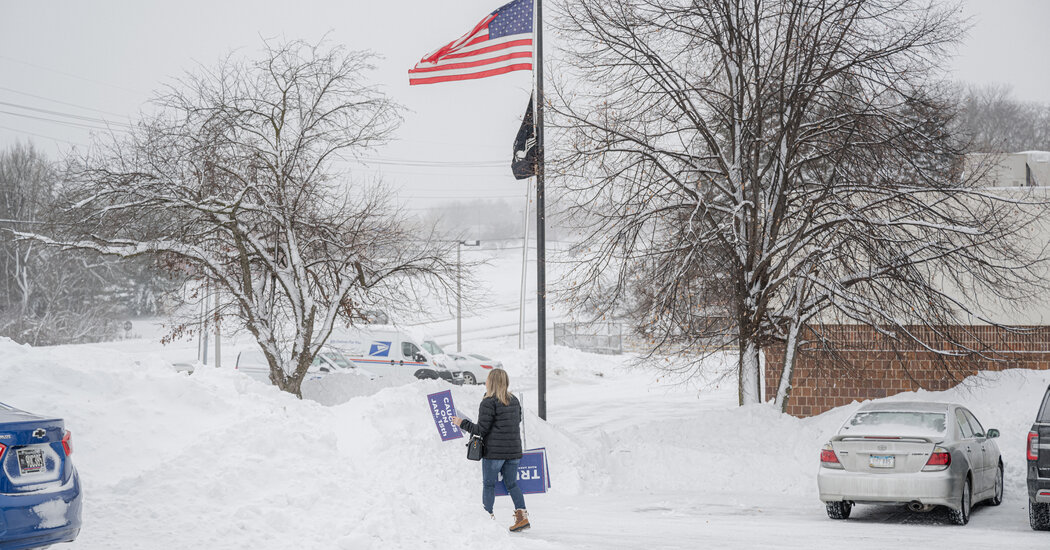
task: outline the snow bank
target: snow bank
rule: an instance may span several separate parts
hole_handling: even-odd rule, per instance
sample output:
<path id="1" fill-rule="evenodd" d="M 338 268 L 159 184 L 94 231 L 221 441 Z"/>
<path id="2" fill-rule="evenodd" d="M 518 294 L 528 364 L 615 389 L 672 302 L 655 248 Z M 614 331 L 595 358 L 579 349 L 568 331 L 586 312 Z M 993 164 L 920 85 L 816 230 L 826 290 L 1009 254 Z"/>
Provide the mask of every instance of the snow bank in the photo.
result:
<path id="1" fill-rule="evenodd" d="M 229 369 L 201 369 L 191 376 L 176 373 L 155 353 L 126 354 L 96 346 L 30 348 L 0 339 L 0 401 L 41 414 L 63 417 L 73 434 L 74 458 L 85 488 L 84 527 L 75 548 L 303 548 L 531 548 L 574 547 L 573 541 L 610 542 L 609 535 L 565 534 L 563 544 L 551 544 L 539 528 L 522 537 L 506 533 L 509 500 L 497 499 L 497 522 L 490 521 L 480 507 L 481 468 L 465 459 L 465 441 L 441 442 L 428 412 L 426 394 L 451 388 L 438 380 L 388 387 L 339 382 L 317 401 L 299 400 Z M 658 382 L 655 374 L 625 368 L 625 359 L 553 347 L 550 354 L 548 423 L 535 416 L 534 352 L 487 348 L 483 342 L 477 350 L 501 358 L 511 375 L 511 390 L 525 397 L 527 446 L 548 448 L 553 487 L 551 495 L 526 497 L 538 519 L 572 513 L 574 502 L 639 502 L 639 495 L 730 494 L 758 505 L 773 494 L 803 506 L 812 504 L 817 520 L 823 517 L 815 495 L 819 448 L 860 405 L 846 406 L 808 420 L 782 415 L 766 404 L 735 408 L 735 386 L 697 388 Z M 1024 491 L 1024 439 L 1050 372 L 1011 371 L 971 378 L 964 387 L 941 393 L 916 392 L 891 399 L 957 401 L 971 408 L 986 427 L 1001 429 L 1008 497 L 1017 503 Z M 452 387 L 458 410 L 475 418 L 484 387 Z"/>
<path id="2" fill-rule="evenodd" d="M 84 524 L 77 548 L 372 548 L 489 548 L 507 543 L 506 525 L 490 521 L 480 508 L 480 468 L 466 459 L 463 442 L 440 442 L 426 406 L 426 394 L 450 387 L 437 381 L 419 381 L 406 386 L 390 387 L 331 408 L 284 394 L 230 370 L 202 369 L 190 376 L 174 373 L 166 364 L 97 349 L 67 348 L 28 348 L 1 340 L 0 401 L 37 413 L 63 417 L 74 436 L 74 458 L 85 489 Z M 559 490 L 572 492 L 579 474 L 575 471 L 572 439 L 544 425 L 533 415 L 527 421 L 538 439 L 546 439 L 562 451 L 551 462 L 562 477 Z M 481 387 L 453 388 L 457 405 L 474 417 L 483 392 Z"/>
<path id="3" fill-rule="evenodd" d="M 648 419 L 602 438 L 603 447 L 610 457 L 610 476 L 623 481 L 617 487 L 622 490 L 650 492 L 669 491 L 743 493 L 777 493 L 816 497 L 816 478 L 821 447 L 861 405 L 856 402 L 812 418 L 800 419 L 779 413 L 768 404 L 721 410 L 697 410 L 694 415 Z M 1003 372 L 988 372 L 969 378 L 956 388 L 945 392 L 907 392 L 881 401 L 913 401 L 918 400 L 960 403 L 973 411 L 985 429 L 998 428 L 1002 435 L 997 441 L 1003 456 L 1008 497 L 1016 498 L 1024 494 L 1026 474 L 1025 440 L 1043 394 L 1050 381 L 1050 371 L 1011 370 Z"/>

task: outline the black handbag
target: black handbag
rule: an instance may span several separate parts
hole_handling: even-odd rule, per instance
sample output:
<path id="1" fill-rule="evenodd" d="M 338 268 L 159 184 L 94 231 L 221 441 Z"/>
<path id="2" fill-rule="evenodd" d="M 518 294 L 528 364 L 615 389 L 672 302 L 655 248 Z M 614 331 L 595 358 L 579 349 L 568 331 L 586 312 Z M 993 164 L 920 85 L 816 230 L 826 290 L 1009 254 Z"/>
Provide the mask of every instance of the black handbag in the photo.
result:
<path id="1" fill-rule="evenodd" d="M 484 450 L 484 443 L 482 437 L 473 434 L 467 444 L 467 459 L 469 460 L 476 461 L 481 460 Z"/>

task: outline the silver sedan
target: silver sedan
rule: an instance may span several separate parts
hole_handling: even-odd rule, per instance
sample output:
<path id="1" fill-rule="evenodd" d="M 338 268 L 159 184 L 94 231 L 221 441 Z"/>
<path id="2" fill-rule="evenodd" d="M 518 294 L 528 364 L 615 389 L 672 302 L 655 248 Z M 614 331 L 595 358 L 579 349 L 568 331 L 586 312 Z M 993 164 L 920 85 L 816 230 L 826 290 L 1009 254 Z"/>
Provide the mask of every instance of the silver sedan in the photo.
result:
<path id="1" fill-rule="evenodd" d="M 968 523 L 972 504 L 986 500 L 991 505 L 1000 505 L 1003 495 L 1003 462 L 995 439 L 1000 435 L 997 429 L 986 430 L 969 410 L 957 404 L 926 402 L 886 402 L 863 405 L 822 449 L 818 481 L 820 498 L 826 505 L 828 515 L 833 519 L 848 519 L 854 504 L 907 504 L 912 511 L 928 511 L 939 505 L 949 507 L 952 522 L 961 525 Z"/>

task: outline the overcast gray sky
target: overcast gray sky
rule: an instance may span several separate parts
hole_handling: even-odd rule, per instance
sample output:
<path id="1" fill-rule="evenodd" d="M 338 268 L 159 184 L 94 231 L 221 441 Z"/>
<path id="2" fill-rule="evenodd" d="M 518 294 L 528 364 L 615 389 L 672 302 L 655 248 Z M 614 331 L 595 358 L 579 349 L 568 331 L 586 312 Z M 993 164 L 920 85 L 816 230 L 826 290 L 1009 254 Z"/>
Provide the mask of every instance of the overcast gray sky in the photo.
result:
<path id="1" fill-rule="evenodd" d="M 384 56 L 372 78 L 408 109 L 399 140 L 373 155 L 386 161 L 366 168 L 400 189 L 399 197 L 416 209 L 443 197 L 512 199 L 516 204 L 525 189 L 509 175 L 509 166 L 440 168 L 398 165 L 401 160 L 485 162 L 509 160 L 510 146 L 531 89 L 531 73 L 521 72 L 471 82 L 408 87 L 407 70 L 427 52 L 461 35 L 499 4 L 501 0 L 381 1 L 264 0 L 151 2 L 106 0 L 48 1 L 0 0 L 0 147 L 28 137 L 53 154 L 90 141 L 90 130 L 69 124 L 77 119 L 24 108 L 127 122 L 161 84 L 199 63 L 209 65 L 233 49 L 256 55 L 263 37 L 316 40 L 328 33 L 329 40 L 356 49 L 370 49 Z M 958 80 L 1012 85 L 1018 99 L 1050 102 L 1050 0 L 968 0 L 965 5 L 974 25 L 951 67 Z"/>

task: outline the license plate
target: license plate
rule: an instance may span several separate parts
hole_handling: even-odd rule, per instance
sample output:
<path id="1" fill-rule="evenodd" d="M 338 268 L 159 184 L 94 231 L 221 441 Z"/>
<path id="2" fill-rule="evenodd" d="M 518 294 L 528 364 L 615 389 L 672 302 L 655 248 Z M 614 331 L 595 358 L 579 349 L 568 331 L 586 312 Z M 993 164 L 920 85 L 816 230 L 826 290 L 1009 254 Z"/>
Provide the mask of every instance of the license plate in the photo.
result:
<path id="1" fill-rule="evenodd" d="M 891 455 L 870 455 L 870 467 L 875 468 L 894 468 L 895 464 L 895 456 Z"/>
<path id="2" fill-rule="evenodd" d="M 21 475 L 41 472 L 44 468 L 45 464 L 43 452 L 38 449 L 19 449 L 17 453 L 20 471 Z"/>

